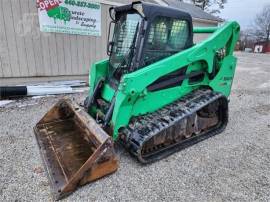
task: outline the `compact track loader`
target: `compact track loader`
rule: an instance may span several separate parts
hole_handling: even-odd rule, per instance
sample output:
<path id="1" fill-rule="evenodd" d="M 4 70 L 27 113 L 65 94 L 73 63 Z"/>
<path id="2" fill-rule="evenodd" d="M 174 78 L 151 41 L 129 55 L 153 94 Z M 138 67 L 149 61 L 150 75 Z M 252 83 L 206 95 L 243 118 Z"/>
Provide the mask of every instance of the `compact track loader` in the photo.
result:
<path id="1" fill-rule="evenodd" d="M 135 2 L 128 5 L 111 8 L 109 12 L 112 20 L 110 24 L 109 30 L 115 29 L 108 37 L 107 52 L 110 58 L 94 64 L 90 70 L 90 92 L 84 103 L 83 107 L 77 105 L 68 100 L 60 100 L 41 120 L 34 129 L 41 152 L 56 198 L 58 199 L 73 191 L 78 186 L 97 179 L 117 170 L 118 162 L 113 147 L 113 142 L 117 141 L 123 144 L 126 149 L 142 163 L 150 163 L 164 158 L 173 153 L 198 142 L 220 133 L 225 129 L 228 121 L 228 97 L 230 93 L 236 65 L 236 58 L 232 55 L 239 36 L 240 28 L 237 22 L 228 22 L 219 27 L 193 27 L 191 16 L 186 12 L 172 8 L 140 2 Z M 210 35 L 207 39 L 197 44 L 193 44 L 193 34 L 206 33 Z"/>

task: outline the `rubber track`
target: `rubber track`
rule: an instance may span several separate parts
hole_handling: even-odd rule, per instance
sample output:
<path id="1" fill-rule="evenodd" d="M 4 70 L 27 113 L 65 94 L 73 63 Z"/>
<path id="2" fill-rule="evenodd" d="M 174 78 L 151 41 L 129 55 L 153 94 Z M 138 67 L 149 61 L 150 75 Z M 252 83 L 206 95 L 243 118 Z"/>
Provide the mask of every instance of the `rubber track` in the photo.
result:
<path id="1" fill-rule="evenodd" d="M 227 124 L 228 120 L 228 102 L 226 97 L 220 93 L 207 89 L 201 89 L 195 91 L 168 105 L 152 113 L 137 117 L 133 118 L 128 126 L 122 130 L 123 134 L 120 139 L 124 146 L 128 149 L 130 153 L 137 157 L 138 160 L 142 163 L 150 163 L 164 158 L 180 150 L 197 143 L 222 132 L 225 128 Z M 185 118 L 195 113 L 199 110 L 216 100 L 220 100 L 222 103 L 223 111 L 220 124 L 212 130 L 189 138 L 176 143 L 170 145 L 165 148 L 161 148 L 156 154 L 146 158 L 143 157 L 141 153 L 143 145 L 147 140 L 165 130 L 178 123 Z"/>

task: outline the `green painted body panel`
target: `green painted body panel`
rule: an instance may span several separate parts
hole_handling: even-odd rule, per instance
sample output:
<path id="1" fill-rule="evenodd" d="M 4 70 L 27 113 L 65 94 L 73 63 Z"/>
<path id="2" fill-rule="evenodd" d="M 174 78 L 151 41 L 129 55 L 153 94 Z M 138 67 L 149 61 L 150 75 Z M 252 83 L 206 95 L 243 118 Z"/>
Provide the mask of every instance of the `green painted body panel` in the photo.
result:
<path id="1" fill-rule="evenodd" d="M 205 40 L 200 43 L 195 45 L 190 48 L 164 59 L 131 73 L 124 75 L 121 80 L 116 92 L 106 82 L 101 94 L 103 99 L 110 102 L 115 93 L 116 100 L 112 117 L 110 124 L 113 129 L 113 137 L 116 141 L 118 137 L 118 130 L 127 125 L 132 117 L 152 112 L 178 99 L 194 90 L 203 86 L 208 86 L 213 90 L 221 93 L 228 97 L 230 93 L 236 65 L 236 58 L 232 55 L 239 36 L 240 28 L 238 22 L 228 22 L 221 27 L 215 28 L 193 28 L 196 33 L 213 33 Z M 179 86 L 158 91 L 152 92 L 147 92 L 147 87 L 159 78 L 187 66 L 187 73 L 196 70 L 202 70 L 206 73 L 202 81 L 192 84 L 186 79 Z M 89 81 L 90 85 L 90 91 L 90 97 L 96 84 L 101 77 L 107 78 L 108 72 L 108 60 L 104 60 L 94 64 L 91 69 Z M 226 49 L 226 55 L 219 63 L 220 69 L 214 78 L 210 80 L 209 75 L 213 70 L 214 58 L 216 54 L 221 49 Z"/>
<path id="2" fill-rule="evenodd" d="M 115 91 L 114 89 L 109 86 L 111 85 L 105 84 L 101 93 L 102 98 L 106 101 L 110 102 L 112 99 L 114 95 Z"/>
<path id="3" fill-rule="evenodd" d="M 193 29 L 193 33 L 212 33 L 216 31 L 217 29 L 218 31 L 218 27 L 194 27 Z"/>
<path id="4" fill-rule="evenodd" d="M 101 79 L 99 78 L 105 77 L 108 73 L 108 67 L 109 63 L 108 59 L 106 59 L 101 61 L 100 61 L 92 65 L 91 70 L 90 68 L 89 80 L 89 84 L 90 88 L 89 92 L 90 96 L 92 94 L 97 82 Z"/>

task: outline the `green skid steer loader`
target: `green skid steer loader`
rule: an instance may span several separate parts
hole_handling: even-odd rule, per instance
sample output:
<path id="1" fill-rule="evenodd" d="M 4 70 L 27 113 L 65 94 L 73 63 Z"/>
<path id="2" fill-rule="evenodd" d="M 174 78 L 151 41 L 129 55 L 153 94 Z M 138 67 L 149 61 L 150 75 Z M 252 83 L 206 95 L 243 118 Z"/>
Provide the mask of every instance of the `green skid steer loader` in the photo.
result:
<path id="1" fill-rule="evenodd" d="M 41 153 L 56 199 L 61 198 L 75 190 L 77 186 L 93 181 L 117 170 L 118 166 L 118 161 L 114 151 L 114 141 L 118 141 L 134 156 L 142 163 L 150 163 L 166 157 L 188 146 L 192 145 L 222 132 L 226 127 L 228 120 L 228 97 L 230 93 L 236 65 L 236 58 L 232 55 L 239 36 L 240 28 L 237 22 L 228 22 L 219 27 L 193 27 L 191 15 L 186 12 L 172 8 L 141 2 L 134 2 L 128 5 L 110 8 L 109 13 L 112 20 L 109 27 L 110 32 L 113 28 L 113 33 L 109 33 L 107 49 L 109 59 L 97 62 L 90 69 L 90 92 L 84 103 L 84 107 L 79 106 L 71 101 L 64 99 L 59 101 L 38 123 L 34 129 Z M 193 43 L 193 34 L 206 33 L 210 35 L 207 39 L 197 44 Z"/>

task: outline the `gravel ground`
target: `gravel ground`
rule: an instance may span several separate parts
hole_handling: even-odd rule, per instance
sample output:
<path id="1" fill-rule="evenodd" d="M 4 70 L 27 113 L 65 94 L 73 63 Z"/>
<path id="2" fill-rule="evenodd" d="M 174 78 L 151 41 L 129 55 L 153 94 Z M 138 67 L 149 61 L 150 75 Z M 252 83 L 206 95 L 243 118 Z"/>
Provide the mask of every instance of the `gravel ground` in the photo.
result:
<path id="1" fill-rule="evenodd" d="M 227 129 L 221 134 L 175 154 L 162 161 L 146 166 L 142 166 L 120 147 L 117 152 L 120 159 L 120 168 L 115 174 L 88 185 L 82 187 L 63 201 L 178 201 L 270 201 L 270 68 L 270 55 L 258 55 L 243 53 L 237 53 L 239 61 L 232 92 L 230 99 L 230 119 Z M 42 116 L 59 98 L 59 96 L 36 99 L 24 99 L 8 105 L 4 108 L 0 108 L 0 201 L 52 201 L 49 184 L 44 170 L 32 129 L 35 124 Z M 71 96 L 79 102 L 84 98 L 86 94 Z"/>

